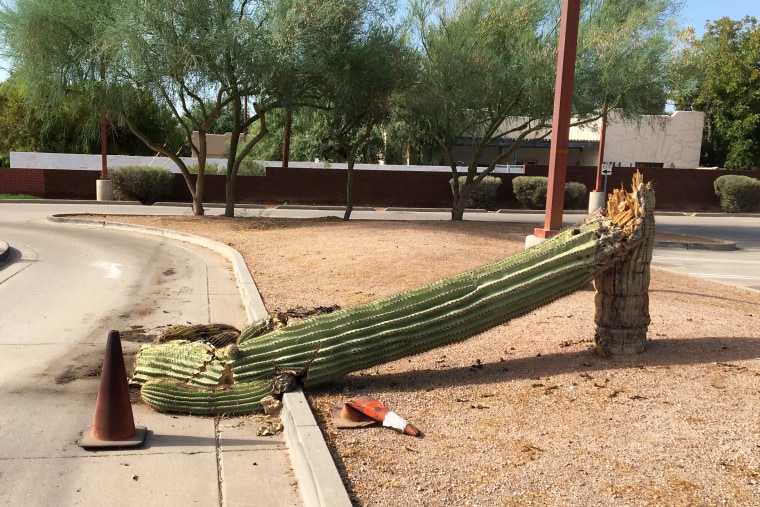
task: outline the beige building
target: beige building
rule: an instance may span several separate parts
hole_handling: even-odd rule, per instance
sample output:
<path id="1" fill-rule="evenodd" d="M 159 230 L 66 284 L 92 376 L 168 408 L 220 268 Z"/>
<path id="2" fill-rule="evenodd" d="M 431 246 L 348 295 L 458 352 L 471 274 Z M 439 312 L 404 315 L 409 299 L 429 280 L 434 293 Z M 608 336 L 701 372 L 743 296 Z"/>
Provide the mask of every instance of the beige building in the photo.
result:
<path id="1" fill-rule="evenodd" d="M 226 158 L 232 133 L 228 133 L 222 134 L 206 134 L 207 150 L 207 158 Z M 193 146 L 198 146 L 199 139 L 199 135 L 197 131 L 193 131 L 192 136 L 192 140 Z M 197 154 L 193 148 L 192 156 L 197 159 Z M 241 135 L 241 141 L 244 141 L 244 135 Z"/>
<path id="2" fill-rule="evenodd" d="M 636 122 L 624 120 L 612 111 L 608 117 L 604 155 L 604 161 L 613 163 L 617 166 L 696 168 L 699 164 L 704 118 L 704 112 L 677 111 L 671 115 L 657 115 L 645 116 Z M 571 127 L 568 160 L 568 165 L 596 165 L 598 159 L 601 119 L 581 127 Z M 504 163 L 517 165 L 532 164 L 547 165 L 549 161 L 549 151 L 551 135 L 544 137 L 545 132 L 537 131 L 527 136 L 528 141 L 514 152 Z M 487 150 L 482 159 L 482 163 L 488 163 L 496 154 L 509 148 L 517 136 L 516 132 L 511 137 L 503 139 Z M 456 148 L 457 157 L 465 161 L 470 150 L 465 142 Z M 512 120 L 513 125 L 520 120 Z"/>
<path id="3" fill-rule="evenodd" d="M 699 166 L 704 116 L 703 112 L 677 111 L 670 115 L 656 115 L 644 116 L 637 122 L 625 120 L 613 111 L 609 115 L 607 125 L 604 160 L 623 167 L 654 167 L 695 168 Z M 568 160 L 568 165 L 596 165 L 598 159 L 601 119 L 580 127 L 571 127 Z M 528 141 L 519 148 L 503 163 L 509 165 L 526 165 L 531 164 L 548 165 L 551 135 L 545 136 L 546 131 L 536 131 L 527 136 Z M 207 154 L 209 158 L 224 158 L 232 134 L 228 133 L 221 135 L 207 135 Z M 511 137 L 503 139 L 487 149 L 481 161 L 485 166 L 499 153 L 511 146 L 518 134 L 514 133 Z M 459 161 L 468 161 L 471 150 L 464 141 L 454 149 Z M 513 119 L 504 128 L 517 125 L 520 119 Z M 198 134 L 193 132 L 193 142 L 197 146 Z"/>

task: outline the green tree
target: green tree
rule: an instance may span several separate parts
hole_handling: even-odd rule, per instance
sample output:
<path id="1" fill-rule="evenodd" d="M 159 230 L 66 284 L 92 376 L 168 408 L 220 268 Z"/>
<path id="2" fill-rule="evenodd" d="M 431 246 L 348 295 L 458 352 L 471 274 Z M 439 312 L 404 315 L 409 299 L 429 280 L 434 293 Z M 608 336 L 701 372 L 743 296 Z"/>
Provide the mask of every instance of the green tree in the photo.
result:
<path id="1" fill-rule="evenodd" d="M 395 91 L 405 87 L 414 78 L 408 53 L 396 30 L 388 22 L 390 14 L 382 3 L 365 0 L 338 0 L 330 2 L 314 2 L 319 5 L 319 16 L 324 17 L 332 28 L 330 35 L 332 45 L 321 41 L 317 46 L 324 49 L 309 59 L 307 72 L 317 73 L 321 77 L 316 88 L 321 112 L 323 134 L 340 158 L 347 162 L 346 205 L 344 220 L 349 220 L 353 207 L 354 167 L 360 151 L 372 137 L 376 126 L 389 118 L 391 110 L 391 97 Z"/>
<path id="2" fill-rule="evenodd" d="M 116 12 L 115 21 L 109 33 L 110 49 L 120 65 L 122 78 L 151 93 L 157 101 L 169 107 L 198 157 L 198 172 L 194 177 L 171 148 L 154 141 L 130 122 L 130 127 L 147 144 L 157 151 L 173 159 L 184 175 L 193 198 L 194 214 L 203 214 L 202 202 L 207 154 L 206 134 L 213 130 L 214 122 L 224 113 L 232 134 L 226 171 L 226 216 L 234 216 L 234 187 L 241 162 L 255 145 L 266 133 L 265 113 L 272 102 L 278 84 L 271 71 L 273 59 L 269 57 L 269 32 L 266 22 L 270 4 L 240 0 L 221 0 L 210 2 L 202 0 L 179 2 L 172 0 L 147 0 L 143 2 L 124 2 Z M 250 136 L 239 146 L 241 137 L 255 121 L 260 123 L 258 135 Z M 252 113 L 246 116 L 244 103 L 250 96 Z M 192 132 L 198 132 L 197 142 L 192 141 Z"/>
<path id="3" fill-rule="evenodd" d="M 25 88 L 17 83 L 16 78 L 12 77 L 7 81 L 0 84 L 0 154 L 6 157 L 10 151 L 34 151 L 60 153 L 100 153 L 101 147 L 99 139 L 82 132 L 82 119 L 88 107 L 79 95 L 69 95 L 64 97 L 60 108 L 53 119 L 46 117 L 44 111 L 31 107 Z M 181 143 L 181 135 L 176 128 L 176 123 L 169 112 L 160 107 L 147 96 L 138 107 L 129 113 L 137 124 L 155 138 L 167 137 Z M 109 122 L 107 133 L 108 153 L 113 154 L 140 155 L 150 155 L 154 153 L 129 131 L 123 123 Z"/>
<path id="4" fill-rule="evenodd" d="M 25 90 L 25 107 L 43 121 L 43 127 L 49 130 L 63 117 L 72 113 L 79 115 L 75 137 L 84 145 L 100 136 L 101 114 L 110 107 L 109 100 L 115 94 L 109 89 L 108 68 L 104 53 L 105 42 L 100 21 L 114 2 L 96 2 L 92 0 L 62 0 L 54 2 L 35 0 L 16 0 L 13 4 L 5 5 L 0 10 L 0 32 L 2 43 L 11 59 L 14 80 Z"/>
<path id="5" fill-rule="evenodd" d="M 317 143 L 317 150 L 328 156 L 322 158 L 345 160 L 347 164 L 346 207 L 344 219 L 349 219 L 353 206 L 354 165 L 370 140 L 380 138 L 375 128 L 390 116 L 390 100 L 393 93 L 413 77 L 408 61 L 408 52 L 392 23 L 393 5 L 388 2 L 372 2 L 368 0 L 308 0 L 308 1 L 279 2 L 280 24 L 277 30 L 290 35 L 282 38 L 283 46 L 290 48 L 286 53 L 292 59 L 282 63 L 301 85 L 297 88 L 284 88 L 281 95 L 286 113 L 299 114 L 298 108 L 316 109 L 300 117 L 311 121 L 311 127 L 317 129 L 313 138 Z M 290 131 L 297 131 L 298 125 L 283 131 L 283 138 L 286 144 L 291 138 Z"/>
<path id="6" fill-rule="evenodd" d="M 413 28 L 422 58 L 420 84 L 402 101 L 408 115 L 422 119 L 425 129 L 436 141 L 445 155 L 455 181 L 452 219 L 461 220 L 468 197 L 478 183 L 525 142 L 528 135 L 544 138 L 550 135 L 560 15 L 558 2 L 543 0 L 476 0 L 452 3 L 431 0 L 415 2 L 412 7 Z M 591 0 L 583 3 L 580 23 L 574 99 L 574 122 L 578 124 L 600 118 L 605 103 L 632 117 L 656 110 L 664 110 L 670 52 L 674 36 L 672 19 L 674 3 L 666 0 L 614 1 Z M 473 156 L 466 162 L 465 182 L 459 185 L 455 146 L 465 140 L 472 149 Z M 487 147 L 499 139 L 517 136 L 513 144 L 485 162 L 487 166 L 478 171 Z"/>
<path id="7" fill-rule="evenodd" d="M 19 0 L 13 5 L 4 7 L 0 15 L 0 28 L 5 46 L 13 61 L 14 74 L 23 79 L 42 111 L 59 111 L 63 95 L 76 93 L 83 98 L 82 104 L 91 107 L 83 113 L 83 125 L 96 127 L 97 123 L 85 119 L 97 117 L 100 111 L 107 110 L 112 121 L 121 122 L 153 151 L 171 158 L 180 169 L 192 196 L 194 214 L 203 214 L 204 173 L 206 162 L 206 135 L 225 108 L 231 111 L 232 142 L 227 168 L 227 200 L 225 214 L 234 215 L 234 184 L 241 161 L 260 138 L 266 135 L 265 113 L 281 85 L 272 69 L 275 60 L 269 47 L 270 32 L 266 22 L 272 7 L 271 3 L 242 0 L 190 0 L 179 2 L 172 0 L 146 0 L 139 2 L 119 2 L 95 0 Z M 170 110 L 183 134 L 182 145 L 162 133 L 151 132 L 138 122 L 133 112 L 148 100 Z M 198 155 L 198 174 L 193 176 L 179 156 L 185 143 L 192 143 L 192 131 L 200 133 L 194 150 Z M 255 122 L 260 122 L 259 134 L 249 138 L 238 148 L 239 136 Z M 253 110 L 250 116 L 243 115 L 245 98 L 250 96 Z"/>
<path id="8" fill-rule="evenodd" d="M 335 140 L 326 129 L 325 111 L 315 107 L 301 106 L 292 112 L 292 132 L 289 151 L 291 160 L 304 161 L 311 161 L 316 159 L 327 162 L 345 161 L 340 149 Z M 271 110 L 267 115 L 267 126 L 269 134 L 252 150 L 251 156 L 257 160 L 279 160 L 283 153 L 283 143 L 285 132 L 285 124 L 286 112 L 284 108 Z M 357 153 L 356 161 L 363 163 L 377 163 L 378 155 L 382 153 L 382 133 L 379 128 L 374 128 L 370 139 L 363 145 Z M 254 125 L 251 132 L 256 134 L 258 125 Z"/>
<path id="9" fill-rule="evenodd" d="M 692 36 L 686 40 L 679 56 L 677 68 L 681 77 L 692 78 L 679 81 L 672 94 L 677 107 L 703 111 L 705 115 L 705 129 L 703 138 L 701 164 L 736 169 L 760 169 L 760 66 L 758 62 L 760 51 L 760 27 L 755 17 L 748 17 L 738 22 L 725 17 L 707 25 L 702 40 Z"/>
<path id="10" fill-rule="evenodd" d="M 0 167 L 5 167 L 8 163 L 9 151 L 39 151 L 41 125 L 34 119 L 28 117 L 25 110 L 23 96 L 17 88 L 13 86 L 11 81 L 0 83 L 0 160 Z"/>

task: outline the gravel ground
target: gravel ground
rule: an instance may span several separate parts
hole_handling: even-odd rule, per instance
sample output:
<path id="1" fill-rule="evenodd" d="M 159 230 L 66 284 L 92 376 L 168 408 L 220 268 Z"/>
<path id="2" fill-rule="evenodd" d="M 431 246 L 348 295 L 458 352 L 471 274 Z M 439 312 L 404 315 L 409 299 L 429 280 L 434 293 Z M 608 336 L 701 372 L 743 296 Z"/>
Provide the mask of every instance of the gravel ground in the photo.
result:
<path id="1" fill-rule="evenodd" d="M 649 343 L 646 353 L 623 357 L 599 357 L 590 350 L 594 332 L 593 286 L 464 342 L 353 374 L 307 394 L 354 503 L 363 506 L 534 505 L 707 505 L 760 506 L 760 294 L 655 269 L 651 270 Z M 201 234 L 231 245 L 242 253 L 270 312 L 330 305 L 349 306 L 376 299 L 488 263 L 521 250 L 530 225 L 474 222 L 377 222 L 205 217 L 118 217 L 118 220 Z M 425 438 L 408 437 L 380 427 L 337 431 L 329 422 L 328 405 L 362 395 L 375 397 L 420 429 Z"/>

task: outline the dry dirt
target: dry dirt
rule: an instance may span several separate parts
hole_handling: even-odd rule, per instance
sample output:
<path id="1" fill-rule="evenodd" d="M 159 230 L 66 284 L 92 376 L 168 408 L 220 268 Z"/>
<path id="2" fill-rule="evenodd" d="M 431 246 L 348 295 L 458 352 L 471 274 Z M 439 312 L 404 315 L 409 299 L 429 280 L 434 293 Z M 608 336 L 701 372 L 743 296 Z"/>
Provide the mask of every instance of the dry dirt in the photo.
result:
<path id="1" fill-rule="evenodd" d="M 356 373 L 307 394 L 354 503 L 367 506 L 532 505 L 695 505 L 760 506 L 760 297 L 758 293 L 653 269 L 650 296 L 649 344 L 646 353 L 624 357 L 599 357 L 590 351 L 594 332 L 593 286 L 462 343 Z M 494 261 L 522 249 L 529 225 L 474 222 L 378 222 L 205 217 L 118 217 L 118 220 L 201 234 L 231 245 L 243 254 L 269 311 L 337 305 L 344 307 L 386 296 Z M 377 398 L 425 433 L 423 438 L 410 437 L 379 427 L 338 431 L 330 425 L 327 406 L 362 394 Z"/>

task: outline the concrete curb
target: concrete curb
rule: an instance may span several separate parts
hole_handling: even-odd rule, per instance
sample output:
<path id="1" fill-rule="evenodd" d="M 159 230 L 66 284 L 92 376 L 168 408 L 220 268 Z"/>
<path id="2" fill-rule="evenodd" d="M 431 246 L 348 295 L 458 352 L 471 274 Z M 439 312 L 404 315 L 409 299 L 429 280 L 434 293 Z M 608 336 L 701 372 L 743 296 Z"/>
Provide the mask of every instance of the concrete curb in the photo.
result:
<path id="1" fill-rule="evenodd" d="M 654 241 L 654 246 L 664 248 L 676 248 L 694 250 L 728 251 L 732 251 L 739 250 L 735 242 L 725 241 L 721 243 L 682 242 L 675 241 Z"/>
<path id="2" fill-rule="evenodd" d="M 346 207 L 341 205 L 334 206 L 332 205 L 289 205 L 285 204 L 276 206 L 275 209 L 286 210 L 310 210 L 333 211 L 345 211 Z M 352 208 L 352 211 L 376 211 L 375 207 L 357 206 Z"/>
<path id="3" fill-rule="evenodd" d="M 287 443 L 306 507 L 351 507 L 351 501 L 317 423 L 302 391 L 298 390 L 283 394 L 283 409 L 281 414 Z"/>
<path id="4" fill-rule="evenodd" d="M 285 436 L 304 504 L 308 507 L 348 507 L 352 505 L 342 480 L 303 392 L 299 390 L 283 395 L 283 407 L 281 417 L 285 430 Z M 100 227 L 119 231 L 146 234 L 187 242 L 213 250 L 226 257 L 231 262 L 249 320 L 255 322 L 269 317 L 254 281 L 241 254 L 236 250 L 222 243 L 195 235 L 151 227 L 89 219 L 71 218 L 64 215 L 55 215 L 47 219 L 52 222 Z"/>

